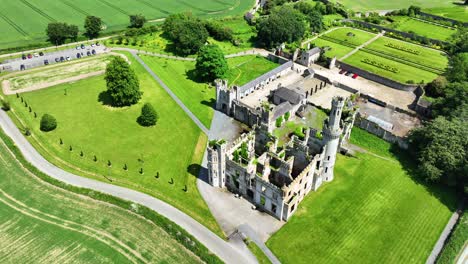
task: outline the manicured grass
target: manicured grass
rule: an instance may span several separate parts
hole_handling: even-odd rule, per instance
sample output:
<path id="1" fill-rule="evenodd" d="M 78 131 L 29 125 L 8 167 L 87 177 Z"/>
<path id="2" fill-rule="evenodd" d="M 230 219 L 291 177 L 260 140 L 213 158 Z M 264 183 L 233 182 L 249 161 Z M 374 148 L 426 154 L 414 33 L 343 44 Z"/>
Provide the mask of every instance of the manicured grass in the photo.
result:
<path id="1" fill-rule="evenodd" d="M 116 0 L 112 1 L 106 0 L 77 0 L 73 1 L 67 0 L 62 1 L 48 0 L 28 0 L 26 1 L 8 1 L 2 4 L 2 9 L 0 12 L 0 25 L 2 29 L 2 35 L 6 32 L 16 32 L 6 38 L 2 37 L 0 41 L 0 49 L 46 40 L 44 31 L 48 23 L 54 21 L 60 21 L 78 25 L 83 31 L 83 25 L 86 15 L 93 15 L 101 17 L 106 27 L 106 32 L 125 29 L 129 24 L 129 15 L 134 14 L 143 14 L 149 21 L 164 18 L 171 14 L 190 11 L 195 15 L 206 18 L 234 16 L 243 16 L 254 4 L 253 0 L 220 1 L 216 0 L 202 0 L 195 3 L 185 0 L 176 1 L 166 0 L 149 1 L 145 0 L 131 1 L 133 0 Z"/>
<path id="2" fill-rule="evenodd" d="M 408 17 L 397 17 L 395 16 L 391 18 L 396 21 L 389 26 L 401 31 L 409 32 L 413 32 L 420 36 L 424 36 L 429 38 L 442 40 L 445 41 L 449 39 L 457 30 L 449 28 L 442 26 L 440 26 L 427 22 Z"/>
<path id="3" fill-rule="evenodd" d="M 372 0 L 363 0 L 359 1 L 347 0 L 334 0 L 334 2 L 339 2 L 347 8 L 351 9 L 355 11 L 364 11 L 387 10 L 391 10 L 396 9 L 407 8 L 411 5 L 418 6 L 424 8 L 441 7 L 445 7 L 452 6 L 453 0 L 396 0 L 392 1 Z"/>
<path id="4" fill-rule="evenodd" d="M 406 42 L 394 39 L 387 37 L 381 37 L 373 42 L 364 49 L 365 50 L 369 49 L 376 52 L 382 56 L 389 56 L 394 57 L 401 60 L 410 62 L 421 65 L 427 67 L 444 71 L 447 67 L 448 63 L 448 56 L 444 52 L 437 50 Z M 404 47 L 419 52 L 419 54 L 416 54 L 399 49 L 385 46 L 389 44 L 393 44 L 400 47 Z"/>
<path id="5" fill-rule="evenodd" d="M 336 20 L 340 20 L 344 18 L 342 15 L 338 14 L 333 14 L 329 15 L 324 15 L 323 18 L 323 22 L 327 27 L 331 27 L 334 21 Z"/>
<path id="6" fill-rule="evenodd" d="M 215 89 L 213 85 L 197 80 L 194 70 L 195 68 L 195 61 L 189 61 L 173 60 L 141 55 L 142 58 L 164 82 L 190 110 L 206 127 L 210 127 L 213 113 L 213 108 L 215 101 Z M 262 57 L 250 56 L 242 56 L 228 59 L 230 70 L 227 77 L 230 85 L 241 85 L 278 66 L 278 64 L 272 62 Z"/>
<path id="7" fill-rule="evenodd" d="M 411 80 L 415 83 L 419 83 L 422 81 L 426 83 L 430 82 L 438 76 L 438 74 L 430 72 L 388 59 L 372 54 L 362 51 L 358 51 L 351 56 L 344 60 L 344 62 L 360 68 L 374 73 L 394 80 L 402 83 L 406 83 Z M 365 63 L 362 60 L 365 58 L 379 62 L 392 67 L 396 67 L 400 71 L 396 73 Z"/>
<path id="8" fill-rule="evenodd" d="M 338 58 L 340 58 L 344 56 L 353 50 L 353 48 L 346 46 L 341 45 L 321 38 L 318 38 L 311 42 L 319 47 L 327 49 L 325 53 L 325 56 L 332 58 L 336 56 Z"/>
<path id="9" fill-rule="evenodd" d="M 103 76 L 95 77 L 69 84 L 61 85 L 21 95 L 39 118 L 34 117 L 15 95 L 9 97 L 15 114 L 32 131 L 33 137 L 29 139 L 37 149 L 51 162 L 67 170 L 77 174 L 107 182 L 110 178 L 113 184 L 120 185 L 150 194 L 167 202 L 180 209 L 221 236 L 222 233 L 197 189 L 196 180 L 207 138 L 184 112 L 131 55 L 127 55 L 139 78 L 143 96 L 139 103 L 131 107 L 115 108 L 106 105 L 107 97 L 105 93 L 106 86 Z M 157 126 L 148 128 L 142 127 L 135 121 L 140 114 L 142 105 L 147 102 L 152 103 L 159 115 Z M 59 126 L 55 131 L 47 133 L 39 131 L 39 119 L 46 112 L 56 117 Z M 93 161 L 96 154 L 97 162 Z M 129 170 L 124 170 L 125 164 Z M 63 146 L 59 143 L 63 139 Z M 107 166 L 110 160 L 111 166 Z"/>
<path id="10" fill-rule="evenodd" d="M 338 41 L 342 41 L 343 43 L 347 43 L 352 46 L 358 46 L 366 42 L 371 39 L 375 36 L 375 34 L 368 32 L 356 29 L 350 28 L 339 28 L 337 29 L 332 31 L 324 35 L 323 37 L 328 37 L 334 39 Z"/>
<path id="11" fill-rule="evenodd" d="M 431 8 L 423 9 L 424 12 L 430 13 L 435 15 L 449 18 L 463 22 L 468 22 L 468 10 L 466 6 L 454 4 L 446 7 L 435 7 Z M 461 1 L 460 1 L 456 1 L 454 2 L 461 3 Z M 455 1 L 450 1 L 453 2 Z"/>
<path id="12" fill-rule="evenodd" d="M 450 237 L 448 241 L 445 245 L 443 249 L 436 262 L 438 264 L 450 264 L 455 263 L 457 257 L 459 257 L 463 250 L 464 246 L 466 246 L 468 242 L 468 214 L 464 212 Z"/>
<path id="13" fill-rule="evenodd" d="M 156 262 L 177 263 L 187 263 L 200 262 L 199 258 L 185 248 L 160 227 L 125 209 L 85 197 L 56 187 L 42 181 L 25 169 L 14 157 L 2 141 L 0 141 L 0 224 L 2 232 L 0 239 L 0 257 L 3 263 L 18 263 L 26 261 L 33 263 L 75 263 L 88 262 L 111 263 Z"/>
<path id="14" fill-rule="evenodd" d="M 260 264 L 270 264 L 271 262 L 268 258 L 263 252 L 255 243 L 250 241 L 247 245 L 247 246 L 250 250 L 255 256 Z"/>
<path id="15" fill-rule="evenodd" d="M 355 157 L 339 156 L 335 167 L 335 177 L 334 181 L 321 187 L 318 192 L 309 194 L 299 206 L 298 210 L 285 226 L 270 238 L 267 245 L 283 263 L 424 263 L 451 215 L 455 205 L 455 196 L 445 190 L 423 184 L 414 180 L 409 172 L 414 168 L 409 160 L 401 159 L 405 163 L 400 163 L 398 159 L 382 158 L 368 154 L 359 154 Z"/>
<path id="16" fill-rule="evenodd" d="M 394 154 L 391 152 L 392 148 L 392 144 L 374 135 L 373 135 L 362 129 L 357 127 L 352 127 L 352 136 L 350 139 L 350 143 L 360 147 L 373 153 L 380 156 L 388 158 L 394 158 Z"/>

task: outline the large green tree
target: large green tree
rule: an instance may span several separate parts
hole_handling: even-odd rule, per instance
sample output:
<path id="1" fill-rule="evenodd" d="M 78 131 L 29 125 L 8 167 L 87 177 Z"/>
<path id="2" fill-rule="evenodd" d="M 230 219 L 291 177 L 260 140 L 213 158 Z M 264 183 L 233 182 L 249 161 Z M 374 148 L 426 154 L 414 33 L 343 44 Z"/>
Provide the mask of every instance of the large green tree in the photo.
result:
<path id="1" fill-rule="evenodd" d="M 310 28 L 312 32 L 316 32 L 317 33 L 323 30 L 324 28 L 323 18 L 321 13 L 317 11 L 311 11 L 307 16 L 308 20 L 310 24 Z"/>
<path id="2" fill-rule="evenodd" d="M 103 26 L 101 18 L 94 16 L 87 16 L 84 23 L 85 33 L 84 33 L 88 38 L 92 39 L 98 37 L 100 32 L 101 31 Z"/>
<path id="3" fill-rule="evenodd" d="M 468 82 L 464 82 L 460 83 L 452 83 L 447 85 L 444 89 L 444 96 L 440 98 L 436 99 L 432 106 L 432 111 L 434 116 L 438 116 L 453 117 L 457 115 L 464 109 L 468 109 Z"/>
<path id="4" fill-rule="evenodd" d="M 273 11 L 269 17 L 260 20 L 258 27 L 258 41 L 267 47 L 273 47 L 282 43 L 286 42 L 290 43 L 301 39 L 304 35 L 306 28 L 305 19 L 303 14 L 289 6 L 284 6 L 278 10 Z"/>
<path id="5" fill-rule="evenodd" d="M 466 186 L 468 174 L 468 158 L 467 154 L 468 148 L 468 127 L 466 121 L 456 118 L 449 120 L 442 116 L 435 119 L 424 126 L 413 131 L 410 136 L 410 141 L 411 145 L 415 151 L 419 164 L 418 169 L 422 177 L 430 181 L 437 182 L 442 182 L 450 186 L 456 186 L 467 191 Z"/>
<path id="6" fill-rule="evenodd" d="M 178 14 L 172 15 L 168 17 L 163 25 L 163 30 L 166 36 L 173 41 L 175 52 L 183 55 L 187 55 L 196 53 L 206 42 L 209 35 L 204 23 L 200 19 L 192 17 L 190 13 L 186 13 L 182 14 Z"/>
<path id="7" fill-rule="evenodd" d="M 448 79 L 453 82 L 457 82 L 468 81 L 468 52 L 463 52 L 465 53 L 459 53 L 452 57 L 451 62 L 451 66 L 448 71 L 447 76 L 448 74 Z"/>
<path id="8" fill-rule="evenodd" d="M 61 45 L 65 43 L 66 39 L 71 38 L 72 40 L 76 39 L 76 38 L 78 34 L 78 27 L 73 25 L 68 25 L 67 23 L 57 22 L 52 22 L 47 25 L 46 33 L 50 42 L 56 45 Z"/>
<path id="9" fill-rule="evenodd" d="M 204 80 L 208 81 L 212 81 L 219 78 L 224 78 L 229 68 L 227 62 L 223 53 L 220 48 L 216 45 L 206 45 L 201 48 L 198 54 L 196 61 L 196 67 L 197 75 Z"/>
<path id="10" fill-rule="evenodd" d="M 141 98 L 142 92 L 140 91 L 139 82 L 138 78 L 134 71 L 130 66 L 124 59 L 119 56 L 115 56 L 112 60 L 107 66 L 105 75 L 105 79 L 107 83 L 107 91 L 112 100 L 112 105 L 121 107 L 122 106 L 128 106 L 137 103 Z"/>
<path id="11" fill-rule="evenodd" d="M 136 14 L 138 15 L 130 15 L 130 27 L 133 28 L 142 28 L 146 22 L 147 21 L 145 17 L 141 14 Z"/>

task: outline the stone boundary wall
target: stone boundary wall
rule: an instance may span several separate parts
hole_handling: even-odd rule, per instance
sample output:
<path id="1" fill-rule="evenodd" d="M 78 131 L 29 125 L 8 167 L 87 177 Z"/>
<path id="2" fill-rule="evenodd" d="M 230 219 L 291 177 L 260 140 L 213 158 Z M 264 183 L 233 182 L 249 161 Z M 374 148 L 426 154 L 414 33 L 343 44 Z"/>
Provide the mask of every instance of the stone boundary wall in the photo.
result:
<path id="1" fill-rule="evenodd" d="M 396 33 L 403 36 L 403 37 L 413 39 L 416 37 L 422 37 L 420 38 L 424 37 L 413 33 L 406 32 L 397 30 L 375 24 L 370 23 L 363 21 L 356 20 L 350 19 L 344 19 L 343 22 L 348 22 L 358 24 L 364 27 L 369 28 L 374 28 L 388 32 Z M 449 45 L 449 43 L 444 41 L 438 40 L 439 39 L 426 38 L 432 43 L 438 45 Z"/>
<path id="2" fill-rule="evenodd" d="M 267 59 L 271 61 L 276 62 L 282 65 L 283 64 L 284 64 L 290 61 L 288 58 L 280 56 L 270 53 L 269 53 L 267 57 Z"/>
<path id="3" fill-rule="evenodd" d="M 355 121 L 355 126 L 360 127 L 360 128 L 365 130 L 372 134 L 373 134 L 383 139 L 388 142 L 397 144 L 400 148 L 404 149 L 408 149 L 408 143 L 406 139 L 395 135 L 391 132 L 386 130 L 381 127 L 376 123 L 370 121 L 364 118 L 358 114 L 358 116 Z"/>
<path id="4" fill-rule="evenodd" d="M 435 20 L 439 20 L 451 22 L 454 25 L 458 24 L 462 24 L 464 27 L 468 27 L 468 22 L 463 22 L 455 20 L 450 18 L 438 16 L 433 14 L 423 12 L 419 12 L 418 15 L 425 17 L 427 17 L 431 18 Z"/>
<path id="5" fill-rule="evenodd" d="M 363 78 L 371 80 L 389 87 L 397 89 L 411 92 L 415 90 L 417 87 L 417 85 L 411 84 L 404 84 L 376 74 L 367 71 L 362 69 L 337 60 L 336 63 L 340 68 L 349 71 L 353 72 L 363 77 Z"/>

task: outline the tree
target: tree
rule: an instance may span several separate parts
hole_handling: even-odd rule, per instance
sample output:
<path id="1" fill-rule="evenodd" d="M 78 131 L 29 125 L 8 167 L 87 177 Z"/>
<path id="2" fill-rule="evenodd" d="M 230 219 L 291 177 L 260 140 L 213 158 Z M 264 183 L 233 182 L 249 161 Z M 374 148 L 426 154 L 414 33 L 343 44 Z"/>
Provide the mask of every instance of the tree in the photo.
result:
<path id="1" fill-rule="evenodd" d="M 214 21 L 206 21 L 205 26 L 210 36 L 212 36 L 215 40 L 222 41 L 231 41 L 233 38 L 233 33 L 232 29 L 228 27 L 224 27 L 220 22 Z"/>
<path id="2" fill-rule="evenodd" d="M 57 121 L 56 120 L 52 115 L 48 114 L 44 114 L 41 119 L 40 124 L 40 130 L 44 132 L 48 132 L 53 130 L 56 129 L 57 125 Z"/>
<path id="3" fill-rule="evenodd" d="M 84 25 L 85 31 L 84 35 L 91 39 L 95 38 L 99 36 L 99 33 L 102 29 L 102 22 L 101 18 L 94 16 L 87 16 L 85 20 L 85 24 Z"/>
<path id="4" fill-rule="evenodd" d="M 139 88 L 139 81 L 134 71 L 130 66 L 122 57 L 116 56 L 112 60 L 106 67 L 105 79 L 107 84 L 107 91 L 111 98 L 113 106 L 128 106 L 136 103 L 140 100 L 142 93 Z"/>
<path id="5" fill-rule="evenodd" d="M 299 40 L 303 37 L 306 28 L 304 20 L 304 16 L 299 12 L 288 6 L 284 6 L 280 9 L 275 11 L 267 18 L 261 19 L 258 28 L 258 39 L 264 46 L 269 47 L 273 47 L 282 43 L 287 42 L 291 43 L 292 42 Z"/>
<path id="6" fill-rule="evenodd" d="M 437 78 L 432 81 L 432 82 L 427 84 L 425 88 L 425 91 L 428 96 L 436 98 L 436 97 L 440 97 L 444 95 L 444 91 L 448 83 L 446 78 L 443 76 L 438 76 Z"/>
<path id="7" fill-rule="evenodd" d="M 464 52 L 466 53 L 459 53 L 452 57 L 451 63 L 451 67 L 449 69 L 447 74 L 448 78 L 451 82 L 457 82 L 468 81 L 468 52 Z"/>
<path id="8" fill-rule="evenodd" d="M 79 30 L 78 26 L 74 25 L 69 25 L 67 29 L 67 37 L 70 38 L 71 41 L 77 41 L 78 36 L 79 32 Z"/>
<path id="9" fill-rule="evenodd" d="M 313 11 L 315 11 L 314 7 L 316 6 L 316 3 L 318 4 L 319 2 L 314 2 L 306 1 L 300 1 L 294 5 L 294 8 L 298 10 L 302 13 L 306 15 L 310 14 Z"/>
<path id="10" fill-rule="evenodd" d="M 130 27 L 133 28 L 142 28 L 146 22 L 147 21 L 145 17 L 141 14 L 136 14 L 138 15 L 130 15 Z"/>
<path id="11" fill-rule="evenodd" d="M 156 125 L 158 119 L 158 115 L 156 111 L 150 103 L 145 103 L 143 107 L 142 106 L 141 115 L 138 117 L 137 122 L 141 125 L 147 127 Z"/>
<path id="12" fill-rule="evenodd" d="M 432 112 L 434 116 L 442 116 L 451 117 L 455 115 L 462 110 L 468 108 L 468 82 L 461 83 L 452 83 L 447 85 L 444 92 L 444 97 L 438 99 L 433 103 L 432 108 Z"/>
<path id="13" fill-rule="evenodd" d="M 460 52 L 468 52 L 468 28 L 466 27 L 459 27 L 458 31 L 454 34 L 452 36 L 450 40 L 452 46 L 451 47 L 451 52 L 454 54 Z"/>
<path id="14" fill-rule="evenodd" d="M 180 28 L 182 28 L 182 24 L 187 21 L 193 19 L 192 14 L 190 13 L 180 13 L 176 14 L 173 14 L 166 18 L 162 26 L 162 29 L 168 38 L 172 40 L 175 39 L 178 34 Z"/>
<path id="15" fill-rule="evenodd" d="M 57 22 L 53 22 L 48 24 L 46 31 L 46 33 L 50 42 L 58 46 L 64 44 L 66 39 L 69 37 L 69 28 L 67 24 L 65 23 Z"/>
<path id="16" fill-rule="evenodd" d="M 423 178 L 429 181 L 438 182 L 442 182 L 450 186 L 457 186 L 466 190 L 466 182 L 468 175 L 467 153 L 468 147 L 468 127 L 465 122 L 458 119 L 449 120 L 441 116 L 432 121 L 426 125 L 413 131 L 410 135 L 410 142 L 412 147 L 416 154 L 419 164 L 418 170 Z"/>
<path id="17" fill-rule="evenodd" d="M 316 11 L 312 11 L 312 12 L 308 14 L 308 19 L 310 24 L 310 28 L 312 32 L 319 32 L 323 30 L 324 26 L 322 14 Z"/>
<path id="18" fill-rule="evenodd" d="M 163 29 L 166 36 L 173 41 L 175 47 L 175 51 L 180 54 L 187 55 L 196 53 L 206 42 L 209 35 L 204 23 L 200 20 L 194 17 L 189 13 L 184 14 L 178 14 L 172 15 L 168 17 L 163 25 Z"/>
<path id="19" fill-rule="evenodd" d="M 229 68 L 227 62 L 223 53 L 220 48 L 216 45 L 206 45 L 201 48 L 198 54 L 196 61 L 196 67 L 197 75 L 203 79 L 210 82 L 216 79 L 220 78 L 224 78 Z"/>

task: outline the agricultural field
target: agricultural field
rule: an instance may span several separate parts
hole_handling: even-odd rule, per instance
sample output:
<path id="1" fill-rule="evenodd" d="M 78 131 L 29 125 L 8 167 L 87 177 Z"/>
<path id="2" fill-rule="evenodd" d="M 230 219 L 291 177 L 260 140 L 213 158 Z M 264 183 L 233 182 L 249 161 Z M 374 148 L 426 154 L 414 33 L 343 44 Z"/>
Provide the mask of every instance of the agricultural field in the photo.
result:
<path id="1" fill-rule="evenodd" d="M 396 21 L 386 26 L 388 26 L 397 30 L 408 32 L 413 32 L 418 35 L 423 36 L 430 38 L 439 40 L 446 41 L 455 33 L 456 33 L 456 29 L 445 26 L 441 26 L 428 22 L 409 17 L 399 16 L 395 16 L 391 17 Z"/>
<path id="2" fill-rule="evenodd" d="M 339 156 L 335 167 L 335 178 L 333 182 L 325 184 L 318 192 L 309 194 L 299 206 L 298 210 L 288 223 L 268 240 L 267 245 L 283 263 L 421 263 L 425 261 L 455 208 L 455 196 L 447 190 L 420 182 L 412 177 L 413 163 L 406 157 L 392 152 L 390 144 L 362 130 L 354 129 L 350 141 L 365 149 L 367 153 L 358 153 L 355 157 Z"/>
<path id="3" fill-rule="evenodd" d="M 129 15 L 134 14 L 143 14 L 150 22 L 155 20 L 159 21 L 171 14 L 176 13 L 190 11 L 195 15 L 206 18 L 213 17 L 221 17 L 242 15 L 254 5 L 254 0 L 237 0 L 233 1 L 219 0 L 203 0 L 199 1 L 195 4 L 190 1 L 184 0 L 158 0 L 154 1 L 142 0 L 133 1 L 131 0 L 118 0 L 114 1 L 104 0 L 77 0 L 73 1 L 69 0 L 58 1 L 52 0 L 24 0 L 20 1 L 2 1 L 2 8 L 0 11 L 0 28 L 2 28 L 2 35 L 6 35 L 0 42 L 0 49 L 24 45 L 28 42 L 45 41 L 45 28 L 49 22 L 58 21 L 65 22 L 78 25 L 82 28 L 86 15 L 94 15 L 102 18 L 108 32 L 112 31 L 125 29 L 129 23 Z"/>
<path id="4" fill-rule="evenodd" d="M 366 11 L 389 10 L 407 8 L 412 5 L 418 6 L 422 8 L 431 8 L 450 7 L 454 6 L 453 0 L 396 0 L 392 1 L 372 0 L 363 0 L 359 1 L 347 0 L 335 0 L 332 2 L 338 2 L 345 7 L 354 11 Z"/>
<path id="5" fill-rule="evenodd" d="M 103 76 L 94 77 L 41 90 L 21 94 L 19 99 L 15 94 L 8 97 L 15 112 L 9 112 L 20 128 L 28 127 L 32 133 L 31 142 L 46 159 L 58 166 L 76 174 L 130 188 L 149 194 L 167 202 L 183 211 L 221 236 L 223 235 L 196 187 L 196 180 L 207 138 L 195 124 L 134 58 L 129 53 L 125 53 L 129 59 L 139 78 L 143 96 L 139 104 L 130 107 L 116 108 L 108 106 L 109 101 Z M 148 102 L 154 106 L 160 117 L 155 127 L 142 127 L 135 121 L 140 114 L 142 105 Z M 39 118 L 45 113 L 52 114 L 57 120 L 58 126 L 56 130 L 46 133 L 39 131 Z M 38 118 L 34 118 L 34 113 L 37 113 Z M 32 111 L 28 111 L 29 106 Z"/>
<path id="6" fill-rule="evenodd" d="M 444 7 L 435 7 L 423 9 L 423 11 L 432 14 L 439 16 L 448 18 L 463 22 L 468 22 L 468 7 L 456 3 L 461 3 L 461 1 L 460 1 L 458 2 L 457 2 L 452 5 Z"/>
<path id="7" fill-rule="evenodd" d="M 195 61 L 189 61 L 171 60 L 150 56 L 140 56 L 190 110 L 206 127 L 210 127 L 214 109 L 213 108 L 215 101 L 215 88 L 210 84 L 203 82 L 197 80 L 195 76 Z M 230 85 L 242 85 L 255 78 L 275 68 L 279 65 L 262 57 L 252 56 L 243 56 L 228 59 L 230 70 L 227 76 L 228 81 Z"/>
<path id="8" fill-rule="evenodd" d="M 0 258 L 3 263 L 18 263 L 26 261 L 34 263 L 81 263 L 88 262 L 111 263 L 159 262 L 170 263 L 200 263 L 199 258 L 189 251 L 159 226 L 127 210 L 55 187 L 41 180 L 34 174 L 26 170 L 5 145 L 3 141 L 0 141 Z"/>

